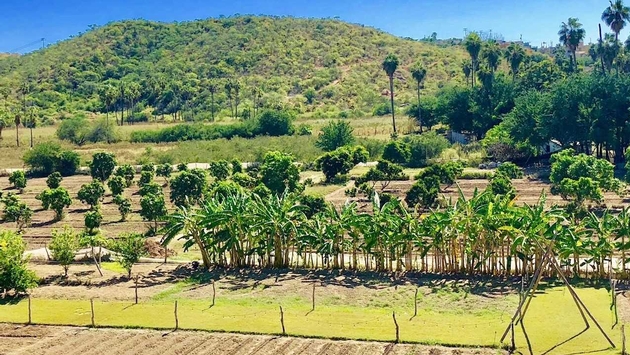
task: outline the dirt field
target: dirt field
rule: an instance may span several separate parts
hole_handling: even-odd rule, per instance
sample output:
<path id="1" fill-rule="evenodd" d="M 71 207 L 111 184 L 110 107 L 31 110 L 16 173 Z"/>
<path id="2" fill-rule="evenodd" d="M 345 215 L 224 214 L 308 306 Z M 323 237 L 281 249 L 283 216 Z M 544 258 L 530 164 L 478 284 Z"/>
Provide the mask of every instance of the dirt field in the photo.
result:
<path id="1" fill-rule="evenodd" d="M 14 355 L 23 354 L 35 355 L 40 354 L 62 354 L 66 355 L 87 353 L 96 355 L 135 354 L 162 354 L 166 355 L 179 354 L 238 355 L 270 354 L 277 355 L 311 355 L 406 355 L 419 354 L 444 355 L 501 354 L 497 349 L 456 349 L 431 346 L 379 343 L 375 342 L 337 341 L 270 336 L 178 331 L 173 333 L 144 330 L 94 329 L 76 327 L 26 326 L 0 324 L 0 354 Z"/>

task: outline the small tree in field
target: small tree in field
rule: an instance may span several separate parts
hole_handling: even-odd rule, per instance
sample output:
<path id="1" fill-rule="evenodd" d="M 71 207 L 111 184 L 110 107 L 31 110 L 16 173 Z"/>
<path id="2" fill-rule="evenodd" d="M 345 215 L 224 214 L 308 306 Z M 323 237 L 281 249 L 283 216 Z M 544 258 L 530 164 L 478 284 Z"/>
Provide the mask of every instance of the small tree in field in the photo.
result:
<path id="1" fill-rule="evenodd" d="M 209 167 L 210 175 L 214 177 L 218 181 L 224 181 L 229 177 L 230 173 L 230 167 L 228 162 L 224 160 L 216 161 L 211 162 Z"/>
<path id="2" fill-rule="evenodd" d="M 338 177 L 336 176 L 348 174 L 353 167 L 358 164 L 367 161 L 367 153 L 363 147 L 359 146 L 353 148 L 347 147 L 337 148 L 335 151 L 326 153 L 318 158 L 316 162 L 318 169 L 321 169 L 325 176 L 328 183 L 334 182 Z"/>
<path id="3" fill-rule="evenodd" d="M 133 167 L 129 165 L 122 165 L 117 168 L 114 174 L 114 175 L 122 177 L 125 181 L 126 185 L 126 187 L 132 187 L 135 171 Z"/>
<path id="4" fill-rule="evenodd" d="M 48 176 L 46 182 L 48 188 L 53 189 L 57 188 L 59 187 L 62 180 L 63 180 L 62 175 L 58 172 L 54 172 Z"/>
<path id="5" fill-rule="evenodd" d="M 316 146 L 326 151 L 333 151 L 338 148 L 353 144 L 355 140 L 353 133 L 353 129 L 347 121 L 340 120 L 335 122 L 333 120 L 323 127 L 321 132 L 316 142 Z"/>
<path id="6" fill-rule="evenodd" d="M 27 180 L 24 171 L 18 170 L 13 172 L 12 172 L 9 177 L 9 181 L 13 186 L 14 188 L 19 190 L 21 193 L 27 185 Z"/>
<path id="7" fill-rule="evenodd" d="M 116 195 L 113 201 L 118 207 L 119 212 L 121 216 L 121 221 L 126 221 L 127 217 L 131 212 L 131 200 L 128 198 L 126 198 L 121 195 Z"/>
<path id="8" fill-rule="evenodd" d="M 189 171 L 184 171 L 172 179 L 170 183 L 170 200 L 177 206 L 186 206 L 190 204 L 195 204 L 201 201 L 204 192 L 207 188 L 206 172 L 198 169 L 194 169 Z"/>
<path id="9" fill-rule="evenodd" d="M 116 166 L 116 162 L 114 154 L 104 152 L 100 152 L 93 155 L 93 160 L 89 164 L 91 177 L 102 182 L 106 181 L 112 174 Z"/>
<path id="10" fill-rule="evenodd" d="M 397 164 L 406 165 L 411 157 L 411 153 L 409 145 L 405 142 L 401 140 L 392 140 L 385 146 L 382 158 L 383 159 Z"/>
<path id="11" fill-rule="evenodd" d="M 291 155 L 275 151 L 273 152 L 269 152 L 265 155 L 263 163 L 260 170 L 261 178 L 261 182 L 277 195 L 282 195 L 285 191 L 294 192 L 300 188 L 299 179 L 299 173 L 298 169 L 295 165 Z"/>
<path id="12" fill-rule="evenodd" d="M 52 240 L 49 247 L 51 251 L 53 260 L 57 261 L 64 269 L 64 276 L 67 277 L 69 268 L 75 258 L 76 251 L 78 250 L 79 244 L 78 237 L 74 231 L 69 226 L 65 226 L 62 230 L 55 229 L 52 233 Z"/>
<path id="13" fill-rule="evenodd" d="M 34 272 L 28 269 L 28 259 L 24 259 L 25 244 L 20 234 L 13 231 L 5 230 L 0 232 L 0 290 L 6 293 L 12 290 L 17 294 L 24 293 L 37 286 L 37 278 Z"/>
<path id="14" fill-rule="evenodd" d="M 150 171 L 142 171 L 138 182 L 138 186 L 141 188 L 145 185 L 150 183 L 152 182 L 155 175 L 154 172 Z"/>
<path id="15" fill-rule="evenodd" d="M 100 228 L 103 218 L 102 213 L 97 209 L 89 211 L 84 214 L 84 221 L 86 229 L 89 234 L 94 234 L 96 229 Z"/>
<path id="16" fill-rule="evenodd" d="M 440 185 L 438 178 L 434 176 L 430 176 L 416 181 L 405 197 L 405 200 L 409 207 L 420 207 L 423 209 L 427 209 L 434 206 L 438 197 Z"/>
<path id="17" fill-rule="evenodd" d="M 140 214 L 144 220 L 153 222 L 153 228 L 149 230 L 149 234 L 153 234 L 157 232 L 157 222 L 162 219 L 167 215 L 167 211 L 165 202 L 163 194 L 159 193 L 161 194 L 156 195 L 152 194 L 148 194 L 142 197 L 140 201 L 141 209 Z"/>
<path id="18" fill-rule="evenodd" d="M 80 201 L 91 206 L 89 207 L 93 210 L 97 209 L 99 205 L 102 198 L 104 197 L 105 191 L 103 184 L 97 180 L 93 180 L 91 183 L 82 185 L 77 195 Z"/>
<path id="19" fill-rule="evenodd" d="M 501 173 L 506 177 L 510 179 L 518 179 L 523 178 L 524 174 L 521 168 L 516 165 L 516 164 L 510 162 L 506 162 L 502 164 L 495 170 L 499 173 Z"/>
<path id="20" fill-rule="evenodd" d="M 235 159 L 231 160 L 232 174 L 241 173 L 243 172 L 242 165 L 242 164 L 239 160 Z"/>
<path id="21" fill-rule="evenodd" d="M 168 184 L 168 180 L 169 180 L 173 171 L 173 167 L 169 164 L 162 164 L 157 166 L 156 171 L 156 175 L 160 177 L 163 177 L 165 181 L 164 182 L 165 185 Z"/>
<path id="22" fill-rule="evenodd" d="M 36 198 L 42 202 L 42 206 L 44 210 L 52 209 L 55 213 L 54 221 L 59 221 L 63 219 L 63 209 L 68 207 L 71 205 L 72 201 L 68 192 L 64 187 L 60 187 L 53 189 L 48 189 L 41 192 Z"/>
<path id="23" fill-rule="evenodd" d="M 141 257 L 147 255 L 147 251 L 145 245 L 145 240 L 142 234 L 138 233 L 130 233 L 119 236 L 121 237 L 112 242 L 111 249 L 118 254 L 118 261 L 120 264 L 127 272 L 128 277 L 131 278 L 131 276 L 133 265 L 139 261 Z"/>
<path id="24" fill-rule="evenodd" d="M 124 178 L 120 176 L 113 176 L 107 183 L 108 186 L 111 192 L 113 197 L 117 196 L 122 195 L 122 194 L 127 186 L 126 182 Z"/>
<path id="25" fill-rule="evenodd" d="M 141 196 L 145 196 L 151 194 L 155 195 L 162 194 L 162 187 L 157 183 L 152 181 L 148 183 L 143 185 L 142 186 L 139 190 L 139 195 Z"/>

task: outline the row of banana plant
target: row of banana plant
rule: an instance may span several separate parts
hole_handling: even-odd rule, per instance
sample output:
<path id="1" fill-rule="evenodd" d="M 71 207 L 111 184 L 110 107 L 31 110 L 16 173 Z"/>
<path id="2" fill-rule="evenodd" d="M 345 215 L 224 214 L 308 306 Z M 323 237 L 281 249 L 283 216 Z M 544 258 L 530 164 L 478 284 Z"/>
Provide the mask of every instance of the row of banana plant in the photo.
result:
<path id="1" fill-rule="evenodd" d="M 573 214 L 560 207 L 546 207 L 544 194 L 536 205 L 518 206 L 512 199 L 486 192 L 477 192 L 469 199 L 460 194 L 459 198 L 438 209 L 422 213 L 411 211 L 401 201 L 394 199 L 381 205 L 378 194 L 374 197 L 371 210 L 363 213 L 355 202 L 338 207 L 329 204 L 317 212 L 300 203 L 295 195 L 261 197 L 255 194 L 239 192 L 209 199 L 196 206 L 181 208 L 169 216 L 164 228 L 163 244 L 167 246 L 175 239 L 183 240 L 185 249 L 196 247 L 201 253 L 204 266 L 286 268 L 329 268 L 382 271 L 416 271 L 445 274 L 450 273 L 481 274 L 500 276 L 531 274 L 544 259 L 543 254 L 549 249 L 568 272 L 575 276 L 601 277 L 626 275 L 626 251 L 630 246 L 630 211 Z"/>

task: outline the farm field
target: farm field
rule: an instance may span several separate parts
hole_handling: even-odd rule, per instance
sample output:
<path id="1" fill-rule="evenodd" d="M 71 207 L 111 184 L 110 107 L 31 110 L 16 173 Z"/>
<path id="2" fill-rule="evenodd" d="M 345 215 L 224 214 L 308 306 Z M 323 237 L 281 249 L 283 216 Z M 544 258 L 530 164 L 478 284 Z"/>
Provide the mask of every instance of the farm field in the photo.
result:
<path id="1" fill-rule="evenodd" d="M 93 265 L 72 265 L 67 281 L 60 277 L 61 267 L 57 265 L 31 263 L 30 267 L 46 282 L 32 293 L 33 322 L 37 324 L 58 324 L 85 326 L 90 324 L 90 299 L 94 299 L 95 323 L 100 327 L 133 327 L 170 329 L 174 327 L 173 305 L 176 299 L 179 304 L 179 327 L 183 330 L 207 330 L 223 332 L 281 334 L 278 306 L 283 306 L 286 331 L 289 336 L 337 338 L 393 342 L 395 335 L 391 312 L 395 311 L 400 328 L 400 337 L 403 342 L 473 347 L 496 347 L 518 301 L 516 290 L 521 283 L 479 278 L 440 278 L 412 274 L 394 281 L 386 276 L 368 273 L 344 273 L 329 271 L 264 271 L 256 270 L 196 272 L 184 266 L 149 264 L 139 264 L 134 271 L 142 275 L 139 285 L 139 305 L 134 305 L 134 283 L 118 272 L 106 269 L 103 277 L 98 276 Z M 556 284 L 545 283 L 533 301 L 526 320 L 526 327 L 536 353 L 544 352 L 581 331 L 584 327 L 566 288 Z M 605 288 L 594 285 L 577 285 L 577 293 L 616 343 L 620 341 L 619 326 L 611 330 L 614 318 L 609 308 L 610 294 Z M 548 354 L 590 353 L 616 354 L 592 324 L 591 328 L 572 341 L 557 347 Z M 23 323 L 27 322 L 27 300 L 3 302 L 0 322 Z M 94 337 L 96 344 L 109 336 L 100 333 L 111 330 L 88 330 L 80 328 L 69 331 L 84 340 L 69 337 L 70 344 L 83 344 Z M 426 354 L 433 347 L 395 346 L 396 352 L 385 352 L 386 344 L 356 343 L 356 346 L 381 346 L 380 354 Z M 160 332 L 112 331 L 133 343 Z M 47 346 L 64 346 L 48 338 L 48 342 L 23 348 L 30 353 L 51 353 Z M 294 339 L 291 344 L 310 341 L 332 348 L 346 344 Z M 526 350 L 525 340 L 517 328 L 515 345 Z M 475 350 L 463 354 L 498 354 L 499 349 Z M 167 337 L 197 337 L 204 333 L 174 333 Z M 210 280 L 216 280 L 216 303 L 211 308 L 212 290 Z M 619 299 L 622 318 L 627 307 L 627 299 L 620 294 Z M 316 309 L 312 311 L 312 284 L 316 283 Z M 414 294 L 418 287 L 418 316 L 414 318 Z M 320 354 L 337 354 L 319 349 Z M 212 334 L 207 337 L 234 336 Z M 0 337 L 8 330 L 0 329 Z"/>

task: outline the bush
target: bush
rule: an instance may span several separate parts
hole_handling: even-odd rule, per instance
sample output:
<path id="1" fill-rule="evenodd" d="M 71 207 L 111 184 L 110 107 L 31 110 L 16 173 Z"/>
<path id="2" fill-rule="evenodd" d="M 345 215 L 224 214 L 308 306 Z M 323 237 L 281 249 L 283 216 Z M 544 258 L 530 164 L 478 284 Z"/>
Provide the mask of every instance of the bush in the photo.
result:
<path id="1" fill-rule="evenodd" d="M 145 170 L 141 172 L 140 178 L 138 182 L 138 186 L 141 188 L 145 185 L 150 183 L 152 182 L 155 175 L 153 171 L 147 171 Z"/>
<path id="2" fill-rule="evenodd" d="M 299 201 L 301 205 L 306 207 L 304 212 L 308 219 L 319 213 L 322 212 L 326 209 L 327 205 L 325 198 L 320 196 L 305 195 L 301 195 Z"/>
<path id="3" fill-rule="evenodd" d="M 120 258 L 118 260 L 119 264 L 127 271 L 128 278 L 131 278 L 132 269 L 134 264 L 138 262 L 140 258 L 148 254 L 145 244 L 145 240 L 142 234 L 136 233 L 127 233 L 129 234 L 124 234 L 112 242 L 111 249 L 119 254 Z"/>
<path id="4" fill-rule="evenodd" d="M 383 154 L 382 159 L 398 164 L 405 165 L 407 164 L 411 156 L 409 145 L 405 142 L 401 140 L 393 140 L 386 144 Z"/>
<path id="5" fill-rule="evenodd" d="M 91 206 L 89 207 L 93 210 L 97 208 L 101 200 L 105 194 L 105 189 L 102 183 L 98 180 L 94 180 L 87 184 L 82 185 L 77 195 L 80 201 Z"/>
<path id="6" fill-rule="evenodd" d="M 167 215 L 167 211 L 165 202 L 163 194 L 161 192 L 158 194 L 149 194 L 145 195 L 140 199 L 140 203 L 141 207 L 140 214 L 143 219 L 147 221 L 152 221 L 154 224 L 152 229 L 150 229 L 149 234 L 155 234 L 157 231 L 157 222 Z"/>
<path id="7" fill-rule="evenodd" d="M 120 166 L 115 170 L 114 175 L 122 177 L 125 181 L 125 183 L 126 187 L 130 187 L 132 186 L 135 173 L 135 170 L 132 166 L 128 165 L 124 165 Z"/>
<path id="8" fill-rule="evenodd" d="M 355 165 L 361 162 L 365 162 L 367 159 L 367 151 L 361 145 L 353 148 L 347 147 L 342 147 L 332 152 L 326 153 L 318 158 L 316 162 L 317 169 L 321 170 L 324 174 L 328 183 L 333 183 L 338 176 L 348 174 Z"/>
<path id="9" fill-rule="evenodd" d="M 90 169 L 90 173 L 93 179 L 96 179 L 102 182 L 106 181 L 111 176 L 114 171 L 116 167 L 116 162 L 115 157 L 113 154 L 105 152 L 98 152 L 93 155 L 93 159 L 89 164 Z"/>
<path id="10" fill-rule="evenodd" d="M 87 212 L 86 212 L 84 216 L 84 223 L 88 233 L 90 234 L 94 234 L 94 230 L 100 228 L 103 218 L 102 214 L 101 214 L 100 210 L 92 210 Z"/>
<path id="11" fill-rule="evenodd" d="M 37 286 L 37 278 L 34 272 L 28 269 L 28 260 L 23 257 L 25 250 L 25 243 L 20 234 L 8 230 L 0 231 L 0 266 L 0 289 L 7 291 L 13 290 L 16 294 L 24 293 Z"/>
<path id="12" fill-rule="evenodd" d="M 221 181 L 225 180 L 229 177 L 230 173 L 230 164 L 224 160 L 216 161 L 211 162 L 209 167 L 210 175 L 214 177 L 217 181 Z"/>
<path id="13" fill-rule="evenodd" d="M 440 156 L 441 153 L 451 145 L 446 138 L 433 131 L 418 135 L 413 135 L 402 137 L 401 140 L 408 145 L 410 152 L 410 157 L 408 160 L 407 165 L 412 168 L 415 168 L 427 166 L 430 160 L 434 159 Z"/>
<path id="14" fill-rule="evenodd" d="M 154 182 L 150 182 L 146 184 L 143 184 L 141 188 L 139 190 L 139 195 L 141 196 L 145 196 L 151 194 L 155 195 L 162 194 L 162 189 L 160 185 Z"/>
<path id="15" fill-rule="evenodd" d="M 25 203 L 21 202 L 18 196 L 14 194 L 10 193 L 0 199 L 0 201 L 4 204 L 3 213 L 3 220 L 7 222 L 15 222 L 18 229 L 18 231 L 22 231 L 24 227 L 30 224 L 32 218 L 33 212 Z"/>
<path id="16" fill-rule="evenodd" d="M 50 189 L 42 191 L 36 198 L 41 201 L 42 205 L 45 210 L 52 209 L 55 213 L 54 221 L 59 221 L 63 219 L 63 209 L 68 207 L 71 205 L 72 201 L 69 194 L 67 190 L 62 187 L 59 187 L 55 189 Z"/>
<path id="17" fill-rule="evenodd" d="M 254 122 L 255 120 L 229 125 L 217 125 L 191 124 L 181 124 L 164 128 L 159 130 L 140 130 L 132 132 L 130 138 L 131 142 L 153 143 L 170 142 L 197 140 L 213 140 L 222 138 L 229 139 L 236 137 L 251 138 L 255 136 L 255 132 L 257 128 Z"/>
<path id="18" fill-rule="evenodd" d="M 64 176 L 68 176 L 74 174 L 78 168 L 80 162 L 79 155 L 75 152 L 64 150 L 58 143 L 50 142 L 46 142 L 35 145 L 33 149 L 25 152 L 23 159 L 25 164 L 29 167 L 31 173 L 40 176 L 47 176 L 56 171 L 60 172 Z"/>
<path id="19" fill-rule="evenodd" d="M 157 166 L 156 171 L 156 175 L 164 178 L 167 183 L 169 178 L 170 179 L 173 169 L 171 164 L 162 164 Z"/>
<path id="20" fill-rule="evenodd" d="M 294 117 L 289 112 L 281 110 L 265 110 L 257 117 L 257 125 L 256 134 L 259 135 L 277 136 L 288 135 L 292 135 L 294 131 L 293 123 Z"/>
<path id="21" fill-rule="evenodd" d="M 512 199 L 516 196 L 515 190 L 511 182 L 510 177 L 505 174 L 501 172 L 497 172 L 490 180 L 490 184 L 487 186 L 490 192 L 495 195 L 501 195 L 506 196 Z"/>
<path id="22" fill-rule="evenodd" d="M 170 191 L 170 201 L 177 206 L 188 206 L 192 204 L 197 204 L 202 198 L 204 193 L 207 188 L 206 172 L 198 169 L 194 169 L 190 171 L 184 171 L 172 179 L 170 183 L 171 190 Z"/>
<path id="23" fill-rule="evenodd" d="M 131 212 L 131 200 L 121 195 L 116 195 L 113 200 L 113 201 L 118 207 L 119 212 L 121 216 L 121 221 L 126 221 L 127 217 Z"/>
<path id="24" fill-rule="evenodd" d="M 53 260 L 57 261 L 64 269 L 64 276 L 67 277 L 69 268 L 72 263 L 75 259 L 75 255 L 79 245 L 78 237 L 74 231 L 69 227 L 65 225 L 62 230 L 55 229 L 52 233 L 52 239 L 49 245 Z"/>
<path id="25" fill-rule="evenodd" d="M 63 180 L 62 175 L 58 172 L 53 172 L 53 173 L 49 175 L 46 181 L 47 187 L 51 189 L 57 188 L 59 187 L 62 180 Z"/>
<path id="26" fill-rule="evenodd" d="M 56 134 L 59 139 L 69 141 L 77 145 L 82 145 L 86 143 L 108 142 L 109 143 L 120 141 L 116 126 L 111 124 L 107 124 L 107 121 L 103 119 L 90 122 L 84 118 L 73 118 L 64 120 L 58 128 Z"/>
<path id="27" fill-rule="evenodd" d="M 507 162 L 503 163 L 496 169 L 497 173 L 501 173 L 502 174 L 506 177 L 510 179 L 518 179 L 523 178 L 524 175 L 522 169 L 515 164 L 510 162 Z"/>
<path id="28" fill-rule="evenodd" d="M 277 152 L 269 152 L 265 155 L 263 163 L 260 170 L 261 182 L 271 190 L 275 194 L 280 195 L 285 192 L 294 192 L 300 187 L 299 182 L 299 173 L 298 169 L 295 165 L 291 155 L 275 151 Z"/>
<path id="29" fill-rule="evenodd" d="M 188 167 L 186 163 L 179 163 L 177 166 L 177 170 L 180 172 L 187 171 L 188 169 Z"/>
<path id="30" fill-rule="evenodd" d="M 353 144 L 355 140 L 353 133 L 353 129 L 347 121 L 337 120 L 339 121 L 332 121 L 322 128 L 322 130 L 316 142 L 316 146 L 326 151 L 333 151 L 341 147 Z"/>
<path id="31" fill-rule="evenodd" d="M 464 171 L 459 177 L 459 179 L 466 180 L 487 180 L 491 179 L 494 175 L 495 174 L 491 171 Z"/>
<path id="32" fill-rule="evenodd" d="M 18 170 L 13 172 L 12 172 L 9 177 L 9 181 L 13 186 L 14 188 L 19 190 L 20 192 L 24 190 L 24 189 L 27 185 L 27 180 L 24 171 Z"/>
<path id="33" fill-rule="evenodd" d="M 296 130 L 296 134 L 300 136 L 308 136 L 312 135 L 312 127 L 306 124 L 301 124 L 299 125 L 298 125 Z"/>
<path id="34" fill-rule="evenodd" d="M 431 176 L 435 176 L 441 184 L 445 184 L 449 186 L 453 184 L 459 177 L 463 171 L 463 165 L 459 162 L 450 162 L 442 164 L 435 164 L 430 166 L 415 177 L 418 179 L 424 179 Z"/>
<path id="35" fill-rule="evenodd" d="M 232 174 L 241 173 L 243 172 L 242 165 L 241 161 L 240 161 L 237 159 L 233 159 L 231 162 Z"/>
<path id="36" fill-rule="evenodd" d="M 416 181 L 412 187 L 407 193 L 405 199 L 408 206 L 414 208 L 419 205 L 424 209 L 430 208 L 434 206 L 438 196 L 439 190 L 439 182 L 436 176 L 431 176 L 417 181 Z"/>
<path id="37" fill-rule="evenodd" d="M 240 186 L 244 188 L 250 189 L 254 188 L 257 184 L 258 182 L 256 179 L 245 173 L 240 172 L 232 175 L 232 180 Z"/>
<path id="38" fill-rule="evenodd" d="M 389 102 L 386 103 L 384 102 L 374 107 L 373 112 L 373 116 L 383 116 L 391 114 L 391 106 Z"/>
<path id="39" fill-rule="evenodd" d="M 113 196 L 117 196 L 122 194 L 127 186 L 124 178 L 120 176 L 114 176 L 109 180 L 107 184 Z"/>

